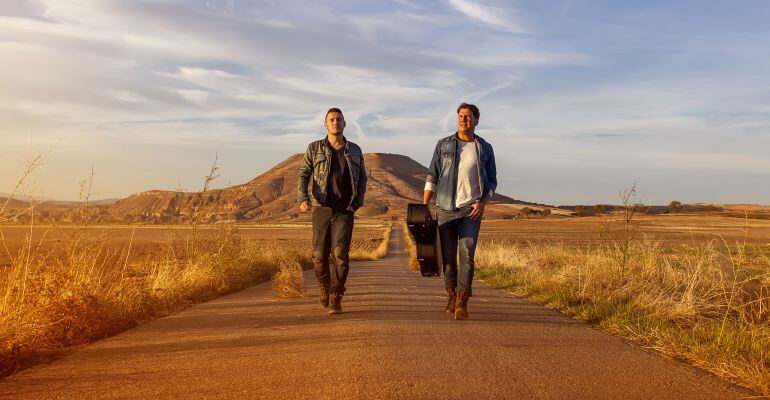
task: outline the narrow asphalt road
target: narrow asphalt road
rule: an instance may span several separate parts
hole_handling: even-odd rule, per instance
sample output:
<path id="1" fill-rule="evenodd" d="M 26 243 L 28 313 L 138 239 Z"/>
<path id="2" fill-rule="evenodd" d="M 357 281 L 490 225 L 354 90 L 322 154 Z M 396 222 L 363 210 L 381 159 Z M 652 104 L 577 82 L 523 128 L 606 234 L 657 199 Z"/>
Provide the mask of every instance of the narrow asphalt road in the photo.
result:
<path id="1" fill-rule="evenodd" d="M 424 278 L 407 269 L 400 226 L 394 224 L 389 255 L 380 261 L 352 263 L 342 315 L 330 316 L 317 304 L 313 272 L 304 275 L 311 292 L 307 299 L 282 300 L 274 297 L 268 282 L 152 322 L 81 349 L 50 364 L 37 366 L 0 381 L 0 399 L 293 399 L 458 399 L 463 398 L 536 399 L 735 399 L 756 395 L 701 371 L 593 329 L 562 314 L 476 282 L 474 295 L 469 304 L 470 320 L 456 321 L 442 312 L 445 300 L 441 278 Z"/>

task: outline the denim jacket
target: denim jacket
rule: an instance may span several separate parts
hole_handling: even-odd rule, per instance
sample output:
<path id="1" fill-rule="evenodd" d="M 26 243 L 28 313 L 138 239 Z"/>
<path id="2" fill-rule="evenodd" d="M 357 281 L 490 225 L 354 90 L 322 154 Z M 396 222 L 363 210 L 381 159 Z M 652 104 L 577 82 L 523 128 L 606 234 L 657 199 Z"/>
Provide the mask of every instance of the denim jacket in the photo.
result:
<path id="1" fill-rule="evenodd" d="M 331 162 L 333 162 L 332 154 L 326 143 L 327 139 L 325 138 L 309 144 L 304 154 L 298 175 L 298 192 L 297 199 L 299 203 L 309 201 L 316 206 L 322 206 L 326 205 Z M 352 193 L 350 206 L 355 210 L 363 206 L 366 189 L 367 178 L 362 151 L 358 145 L 346 140 L 345 156 L 352 181 Z M 307 187 L 312 175 L 312 187 L 309 196 Z"/>
<path id="2" fill-rule="evenodd" d="M 436 205 L 445 210 L 455 210 L 455 201 L 459 158 L 457 133 L 438 140 L 428 171 L 426 181 L 436 184 Z M 483 197 L 496 190 L 497 183 L 495 157 L 492 146 L 477 134 L 475 137 L 478 143 L 478 160 L 481 196 L 474 200 L 478 202 Z"/>

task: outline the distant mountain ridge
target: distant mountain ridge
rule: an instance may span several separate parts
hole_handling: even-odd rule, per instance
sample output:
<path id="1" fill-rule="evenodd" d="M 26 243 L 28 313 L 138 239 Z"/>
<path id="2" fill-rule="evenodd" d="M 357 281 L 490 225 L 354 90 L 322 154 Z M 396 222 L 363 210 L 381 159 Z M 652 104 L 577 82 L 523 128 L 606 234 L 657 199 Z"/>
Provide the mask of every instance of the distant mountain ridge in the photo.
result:
<path id="1" fill-rule="evenodd" d="M 298 172 L 301 162 L 302 154 L 295 154 L 264 173 L 244 184 L 203 192 L 181 192 L 154 190 L 134 194 L 107 207 L 107 211 L 114 219 L 132 221 L 142 220 L 159 221 L 177 217 L 188 218 L 194 214 L 205 221 L 230 220 L 243 221 L 307 219 L 307 214 L 298 213 L 296 198 Z M 409 157 L 397 154 L 381 153 L 369 153 L 364 155 L 368 178 L 365 206 L 357 212 L 359 216 L 385 217 L 404 214 L 408 203 L 421 201 L 427 168 Z M 516 204 L 516 200 L 496 193 L 491 201 L 495 203 Z"/>
<path id="2" fill-rule="evenodd" d="M 66 200 L 58 200 L 50 198 L 42 199 L 40 206 L 45 207 L 76 207 L 82 203 L 78 201 Z M 119 198 L 109 198 L 105 199 L 88 200 L 90 205 L 109 205 L 121 199 Z M 28 203 L 34 199 L 27 195 L 17 193 L 13 197 L 12 201 L 18 201 Z M 0 192 L 0 201 L 4 202 L 11 194 L 10 193 Z"/>
<path id="3" fill-rule="evenodd" d="M 296 154 L 279 163 L 267 171 L 246 183 L 204 192 L 188 192 L 153 190 L 137 193 L 122 199 L 89 200 L 88 219 L 93 222 L 116 223 L 136 222 L 153 223 L 185 222 L 194 217 L 201 222 L 234 221 L 240 222 L 295 221 L 308 221 L 311 213 L 299 213 L 296 201 L 297 176 L 301 161 L 301 154 Z M 356 214 L 361 217 L 384 218 L 405 217 L 407 203 L 421 202 L 427 168 L 407 156 L 387 153 L 369 153 L 364 155 L 368 178 L 366 204 Z M 496 193 L 485 213 L 486 218 L 515 218 L 524 206 L 534 210 L 550 208 L 554 216 L 593 215 L 593 206 L 553 206 L 540 203 L 518 200 Z M 747 204 L 697 204 L 683 204 L 683 212 L 700 212 L 720 208 L 719 215 L 770 219 L 770 206 Z M 38 222 L 64 222 L 73 221 L 82 203 L 74 201 L 59 201 L 48 199 L 39 204 L 34 215 Z M 4 211 L 5 216 L 11 216 L 10 222 L 26 222 L 32 215 L 28 213 L 29 199 L 23 196 L 14 196 Z M 644 212 L 654 214 L 667 210 L 668 206 L 645 205 Z M 0 206 L 6 202 L 8 195 L 0 192 Z M 611 205 L 603 205 L 603 213 L 618 208 Z M 577 212 L 578 207 L 584 207 L 588 212 Z"/>

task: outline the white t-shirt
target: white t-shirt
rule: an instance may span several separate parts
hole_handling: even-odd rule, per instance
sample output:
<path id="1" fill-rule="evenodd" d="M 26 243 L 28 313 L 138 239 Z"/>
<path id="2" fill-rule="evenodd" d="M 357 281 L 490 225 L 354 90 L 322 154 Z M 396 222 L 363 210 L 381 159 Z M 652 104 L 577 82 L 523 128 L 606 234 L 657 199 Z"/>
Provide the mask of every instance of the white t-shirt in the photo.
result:
<path id="1" fill-rule="evenodd" d="M 479 164 L 477 142 L 465 142 L 458 139 L 459 163 L 458 167 L 457 186 L 455 196 L 455 207 L 460 208 L 473 202 L 475 198 L 480 197 L 480 182 L 479 171 L 481 167 Z M 436 184 L 431 182 L 426 182 L 425 190 L 436 191 Z M 490 189 L 489 196 L 491 197 L 493 193 Z"/>
<path id="2" fill-rule="evenodd" d="M 479 198 L 481 193 L 478 161 L 477 141 L 467 142 L 458 140 L 459 161 L 457 173 L 457 184 L 455 200 L 455 207 L 460 208 L 472 203 L 474 199 Z"/>

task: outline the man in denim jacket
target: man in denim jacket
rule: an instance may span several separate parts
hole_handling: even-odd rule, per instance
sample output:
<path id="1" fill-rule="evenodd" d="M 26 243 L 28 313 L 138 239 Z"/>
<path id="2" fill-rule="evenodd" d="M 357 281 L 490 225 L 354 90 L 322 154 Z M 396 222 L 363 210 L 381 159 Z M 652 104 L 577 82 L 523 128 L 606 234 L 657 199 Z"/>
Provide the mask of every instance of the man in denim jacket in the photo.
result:
<path id="1" fill-rule="evenodd" d="M 428 205 L 436 192 L 437 215 L 443 258 L 445 284 L 448 295 L 448 302 L 444 312 L 454 313 L 455 319 L 468 319 L 467 305 L 468 299 L 472 294 L 472 283 L 474 271 L 474 257 L 481 221 L 486 203 L 494 193 L 497 184 L 495 158 L 491 144 L 474 134 L 480 115 L 479 108 L 472 104 L 462 103 L 457 110 L 457 133 L 438 141 L 429 168 L 425 186 L 423 202 Z M 456 259 L 459 250 L 459 267 Z"/>
<path id="2" fill-rule="evenodd" d="M 345 291 L 345 285 L 349 269 L 349 254 L 355 213 L 364 203 L 367 178 L 362 151 L 359 146 L 349 141 L 343 136 L 345 121 L 341 109 L 332 108 L 327 111 L 324 124 L 327 134 L 325 138 L 308 144 L 298 175 L 298 200 L 300 210 L 304 212 L 312 209 L 313 248 L 312 257 L 317 279 L 320 287 L 320 302 L 323 307 L 330 307 L 329 314 L 341 313 L 341 301 Z M 307 190 L 312 176 L 310 196 Z M 335 267 L 330 269 L 330 255 Z"/>

